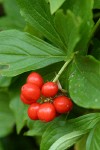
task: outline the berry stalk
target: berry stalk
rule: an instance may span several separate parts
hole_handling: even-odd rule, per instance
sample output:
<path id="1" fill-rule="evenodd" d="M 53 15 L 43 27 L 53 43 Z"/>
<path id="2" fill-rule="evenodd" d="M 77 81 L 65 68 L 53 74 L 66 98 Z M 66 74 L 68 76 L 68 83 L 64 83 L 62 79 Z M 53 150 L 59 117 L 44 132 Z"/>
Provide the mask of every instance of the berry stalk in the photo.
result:
<path id="1" fill-rule="evenodd" d="M 68 60 L 68 62 L 67 60 L 57 74 L 53 81 L 54 82 L 56 82 L 59 78 L 62 73 L 68 65 L 73 59 L 75 52 Z"/>

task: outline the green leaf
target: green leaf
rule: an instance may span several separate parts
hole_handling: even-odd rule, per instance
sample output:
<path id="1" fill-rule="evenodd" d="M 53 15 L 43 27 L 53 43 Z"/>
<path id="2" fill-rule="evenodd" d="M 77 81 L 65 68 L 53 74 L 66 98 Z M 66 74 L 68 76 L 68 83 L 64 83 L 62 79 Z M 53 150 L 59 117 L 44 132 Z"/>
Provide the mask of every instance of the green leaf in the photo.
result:
<path id="1" fill-rule="evenodd" d="M 55 13 L 61 6 L 64 2 L 66 0 L 55 0 L 57 1 L 53 0 L 49 0 L 50 6 L 50 8 L 51 14 Z"/>
<path id="2" fill-rule="evenodd" d="M 66 0 L 66 1 L 63 6 L 66 12 L 66 10 L 71 10 L 76 17 L 80 18 L 82 22 L 81 25 L 80 30 L 80 34 L 81 38 L 76 47 L 76 51 L 80 51 L 80 53 L 86 53 L 87 51 L 87 46 L 89 45 L 87 45 L 90 39 L 91 31 L 92 33 L 93 23 L 93 15 L 92 11 L 93 7 L 93 0 L 88 0 L 90 1 L 84 0 L 83 1 L 77 0 Z"/>
<path id="3" fill-rule="evenodd" d="M 61 39 L 54 26 L 53 18 L 50 13 L 49 11 L 49 7 L 48 2 L 47 4 L 45 0 L 31 0 L 29 3 L 29 0 L 17 0 L 19 5 L 20 5 L 21 10 L 21 14 L 29 24 L 38 30 L 48 39 L 58 47 L 62 47 L 63 49 L 63 44 Z"/>
<path id="4" fill-rule="evenodd" d="M 81 131 L 82 132 L 76 131 L 73 132 L 68 134 L 60 138 L 51 146 L 49 150 L 58 150 L 67 149 L 72 145 L 75 143 L 76 143 L 77 139 L 78 141 L 79 139 L 82 135 L 82 134 L 86 134 L 85 133 Z"/>
<path id="5" fill-rule="evenodd" d="M 48 149 L 51 150 L 56 150 L 69 149 L 67 148 L 72 147 L 70 146 L 74 144 L 75 142 L 76 144 L 77 139 L 78 141 L 80 137 L 84 134 L 86 133 L 83 131 L 72 131 L 74 132 L 65 135 L 60 138 L 55 142 L 54 141 L 54 145 L 53 143 L 52 146 Z"/>
<path id="6" fill-rule="evenodd" d="M 58 62 L 63 61 L 65 58 L 65 53 L 61 50 L 31 35 L 27 33 L 22 32 L 15 30 L 9 30 L 11 31 L 6 31 L 0 32 L 0 64 L 8 66 L 8 68 L 7 69 L 1 70 L 2 75 L 10 76 L 14 76 L 30 70 L 35 70 L 49 65 Z"/>
<path id="7" fill-rule="evenodd" d="M 24 135 L 31 136 L 42 136 L 43 133 L 46 129 L 52 122 L 48 123 L 46 123 L 39 121 L 30 121 L 29 123 L 28 121 L 27 127 L 28 125 L 29 129 L 28 131 L 24 133 Z"/>
<path id="8" fill-rule="evenodd" d="M 86 146 L 87 134 L 81 138 L 75 145 L 75 150 L 86 150 Z"/>
<path id="9" fill-rule="evenodd" d="M 62 119 L 62 116 L 61 116 L 56 118 L 52 121 L 47 123 L 39 121 L 27 120 L 27 125 L 29 128 L 29 129 L 26 133 L 25 131 L 25 135 L 30 136 L 42 136 L 42 135 L 49 126 L 50 126 L 55 122 L 60 122 L 58 121 Z"/>
<path id="10" fill-rule="evenodd" d="M 24 29 L 24 32 L 27 32 L 41 39 L 44 39 L 43 35 L 37 30 L 35 28 L 34 29 L 32 25 L 31 27 L 31 25 L 27 23 Z"/>
<path id="11" fill-rule="evenodd" d="M 56 122 L 47 128 L 42 137 L 41 146 L 41 150 L 48 150 L 46 149 L 50 150 L 50 149 L 54 150 L 58 149 L 60 150 L 68 148 L 68 147 L 73 145 L 76 141 L 80 139 L 80 137 L 86 133 L 87 131 L 88 133 L 90 129 L 94 127 L 96 123 L 100 120 L 100 113 L 93 113 L 95 114 L 90 114 L 79 117 L 78 118 L 65 121 L 65 120 L 63 121 L 59 120 L 59 122 Z M 46 144 L 44 147 L 45 142 Z M 92 119 L 92 123 L 91 121 Z M 58 144 L 60 143 L 60 145 Z M 58 146 L 59 145 L 59 148 Z"/>
<path id="12" fill-rule="evenodd" d="M 91 56 L 78 56 L 80 55 L 76 56 L 73 62 L 73 68 L 71 72 L 71 74 L 69 78 L 69 89 L 70 95 L 73 100 L 77 105 L 85 108 L 89 108 L 100 109 L 100 62 L 95 59 Z"/>
<path id="13" fill-rule="evenodd" d="M 58 31 L 63 40 L 64 44 L 65 43 L 67 50 L 67 56 L 71 55 L 72 51 L 73 52 L 76 45 L 79 42 L 80 38 L 80 33 L 79 35 L 81 22 L 78 18 L 77 20 L 77 17 L 69 10 L 68 10 L 66 15 L 65 16 L 62 10 L 58 11 L 55 15 L 55 24 Z"/>
<path id="14" fill-rule="evenodd" d="M 100 148 L 100 122 L 96 124 L 94 128 L 93 128 L 89 134 L 86 145 L 86 150 L 99 150 Z"/>
<path id="15" fill-rule="evenodd" d="M 10 110 L 9 106 L 10 98 L 8 93 L 4 92 L 0 92 L 0 137 L 2 137 L 6 136 L 13 131 L 12 130 L 12 129 L 14 125 L 15 120 L 11 110 Z"/>
<path id="16" fill-rule="evenodd" d="M 0 76 L 0 87 L 8 87 L 10 85 L 11 81 L 12 78 L 10 77 L 6 77 Z"/>
<path id="17" fill-rule="evenodd" d="M 4 0 L 2 4 L 3 4 L 5 15 L 6 16 L 2 16 L 0 19 L 0 30 L 10 29 L 14 28 L 15 29 L 23 29 L 23 28 L 25 25 L 25 23 L 19 12 L 19 8 L 16 2 L 16 0 Z"/>
<path id="18" fill-rule="evenodd" d="M 17 133 L 19 134 L 21 130 L 24 126 L 26 123 L 27 118 L 28 120 L 27 111 L 27 105 L 23 104 L 20 99 L 20 94 L 19 93 L 15 94 L 17 93 L 13 93 L 14 97 L 12 97 L 12 99 L 10 103 L 10 107 L 14 113 L 16 125 Z"/>
<path id="19" fill-rule="evenodd" d="M 100 0 L 94 0 L 94 9 L 100 9 Z"/>

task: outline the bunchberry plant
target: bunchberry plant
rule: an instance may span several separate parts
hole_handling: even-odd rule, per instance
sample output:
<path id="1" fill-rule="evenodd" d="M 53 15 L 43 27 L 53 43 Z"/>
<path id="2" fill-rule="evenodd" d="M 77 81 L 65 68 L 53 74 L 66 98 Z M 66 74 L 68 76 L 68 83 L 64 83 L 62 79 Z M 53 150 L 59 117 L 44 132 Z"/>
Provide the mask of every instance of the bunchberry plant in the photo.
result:
<path id="1" fill-rule="evenodd" d="M 14 126 L 15 124 L 18 135 L 25 126 L 25 135 L 35 137 L 41 137 L 39 144 L 39 150 L 62 150 L 66 149 L 85 150 L 100 150 L 100 137 L 99 139 L 100 131 L 100 0 L 25 0 L 2 0 L 0 3 L 0 8 L 2 8 L 2 13 L 0 13 L 0 38 L 0 137 L 4 137 L 12 132 Z M 0 145 L 2 145 L 2 141 L 0 141 Z"/>

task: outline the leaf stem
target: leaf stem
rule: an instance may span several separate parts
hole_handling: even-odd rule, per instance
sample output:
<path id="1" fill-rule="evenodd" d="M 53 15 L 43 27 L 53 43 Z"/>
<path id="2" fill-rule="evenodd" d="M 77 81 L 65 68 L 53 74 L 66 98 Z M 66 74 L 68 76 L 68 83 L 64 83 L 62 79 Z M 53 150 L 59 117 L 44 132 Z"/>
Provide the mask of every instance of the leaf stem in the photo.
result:
<path id="1" fill-rule="evenodd" d="M 74 55 L 72 55 L 68 60 L 68 62 L 67 60 L 59 71 L 55 78 L 54 78 L 53 82 L 56 82 L 59 78 L 62 73 L 68 65 L 72 60 Z M 75 53 L 74 52 L 74 54 L 75 54 Z"/>

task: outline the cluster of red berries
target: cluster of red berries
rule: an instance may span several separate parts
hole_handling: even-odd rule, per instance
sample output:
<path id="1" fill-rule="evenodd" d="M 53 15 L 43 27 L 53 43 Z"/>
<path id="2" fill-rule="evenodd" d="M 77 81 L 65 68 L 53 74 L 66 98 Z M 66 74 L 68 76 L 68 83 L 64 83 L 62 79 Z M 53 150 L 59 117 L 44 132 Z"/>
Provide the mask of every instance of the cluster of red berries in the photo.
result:
<path id="1" fill-rule="evenodd" d="M 44 83 L 44 81 L 41 75 L 35 72 L 31 72 L 33 73 L 30 73 L 28 77 L 27 76 L 26 84 L 23 85 L 21 89 L 21 93 L 20 98 L 23 103 L 30 105 L 28 109 L 28 115 L 30 119 L 35 120 L 39 120 L 43 121 L 48 122 L 52 120 L 60 114 L 69 112 L 72 108 L 73 104 L 70 98 L 67 97 L 61 94 L 58 93 L 59 89 L 57 83 L 53 82 L 48 82 Z"/>

